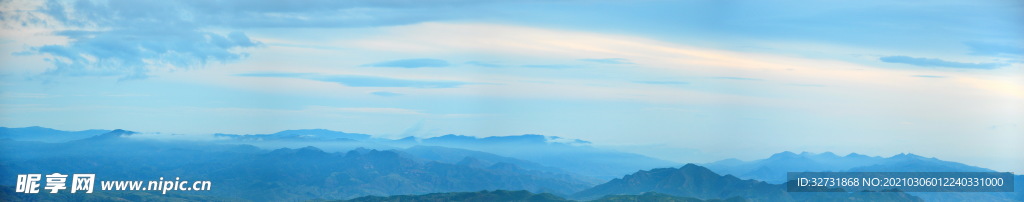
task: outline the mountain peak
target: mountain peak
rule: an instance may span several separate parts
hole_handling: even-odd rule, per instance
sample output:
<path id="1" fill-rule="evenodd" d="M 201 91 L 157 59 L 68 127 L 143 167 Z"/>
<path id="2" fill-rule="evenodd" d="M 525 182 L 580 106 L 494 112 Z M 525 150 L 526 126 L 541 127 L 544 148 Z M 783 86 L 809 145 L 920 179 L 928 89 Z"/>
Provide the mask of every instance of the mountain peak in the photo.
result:
<path id="1" fill-rule="evenodd" d="M 848 158 L 855 157 L 859 158 L 864 157 L 870 157 L 868 156 L 856 153 L 855 153 L 852 152 L 844 157 Z"/>
<path id="2" fill-rule="evenodd" d="M 84 140 L 93 140 L 91 141 L 100 140 L 111 140 L 129 136 L 130 136 L 137 133 L 136 132 L 124 130 L 122 129 L 116 129 L 109 132 L 94 136 L 89 138 L 83 139 Z"/>
<path id="3" fill-rule="evenodd" d="M 355 133 L 349 133 L 324 129 L 300 129 L 296 130 L 289 130 L 281 131 L 268 136 L 283 139 L 312 139 L 335 140 L 363 140 L 371 138 L 370 135 Z"/>
<path id="4" fill-rule="evenodd" d="M 902 159 L 917 159 L 926 158 L 924 157 L 910 153 L 900 153 L 889 158 Z"/>
<path id="5" fill-rule="evenodd" d="M 787 158 L 791 158 L 799 156 L 799 155 L 790 151 L 784 151 L 784 152 L 773 154 L 773 155 L 768 158 L 770 159 Z"/>
<path id="6" fill-rule="evenodd" d="M 712 175 L 716 177 L 720 175 L 709 169 L 705 167 L 697 165 L 692 163 L 689 163 L 679 168 L 679 172 L 690 174 L 694 174 L 700 176 L 708 176 Z"/>
<path id="7" fill-rule="evenodd" d="M 826 152 L 818 154 L 818 156 L 822 157 L 833 158 L 839 157 L 839 156 L 832 152 Z"/>
<path id="8" fill-rule="evenodd" d="M 475 142 L 474 141 L 478 139 L 476 137 L 461 135 L 449 134 L 441 136 L 424 139 L 422 141 L 425 143 L 448 143 L 446 144 L 455 143 L 462 143 L 462 144 Z"/>
<path id="9" fill-rule="evenodd" d="M 307 146 L 305 147 L 304 147 L 297 149 L 297 152 L 304 152 L 321 153 L 327 153 L 325 152 L 319 148 L 311 146 Z"/>
<path id="10" fill-rule="evenodd" d="M 611 181 L 580 192 L 574 195 L 580 198 L 586 199 L 609 195 L 638 194 L 646 192 L 658 192 L 672 195 L 711 199 L 718 198 L 727 198 L 737 196 L 747 197 L 754 196 L 766 196 L 762 193 L 772 193 L 761 200 L 775 201 L 787 199 L 780 185 L 773 185 L 752 180 L 744 180 L 731 176 L 721 176 L 704 167 L 690 163 L 677 168 L 663 168 L 641 171 Z M 739 192 L 734 190 L 746 190 Z"/>
<path id="11" fill-rule="evenodd" d="M 710 172 L 711 171 L 706 168 L 692 163 L 688 163 L 683 166 L 680 167 L 681 170 L 688 170 L 701 171 L 706 170 Z"/>
<path id="12" fill-rule="evenodd" d="M 413 136 L 410 136 L 396 140 L 399 141 L 409 141 L 413 142 L 417 141 L 417 138 Z"/>
<path id="13" fill-rule="evenodd" d="M 526 135 L 512 136 L 493 136 L 480 139 L 481 142 L 492 143 L 505 143 L 528 144 L 546 144 L 548 140 L 546 136 L 533 134 L 524 134 Z"/>

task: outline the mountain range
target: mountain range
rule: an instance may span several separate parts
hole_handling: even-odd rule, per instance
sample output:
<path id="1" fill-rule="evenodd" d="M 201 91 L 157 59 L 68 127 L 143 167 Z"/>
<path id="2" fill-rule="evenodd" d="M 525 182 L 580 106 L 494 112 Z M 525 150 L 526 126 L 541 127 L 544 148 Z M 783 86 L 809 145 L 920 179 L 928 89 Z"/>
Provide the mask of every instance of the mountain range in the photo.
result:
<path id="1" fill-rule="evenodd" d="M 429 146 L 483 152 L 533 162 L 520 164 L 542 164 L 546 166 L 574 173 L 587 178 L 607 180 L 642 169 L 680 165 L 678 163 L 636 154 L 601 148 L 591 147 L 589 142 L 581 140 L 531 134 L 511 136 L 476 137 L 452 134 L 422 139 L 415 137 L 396 139 L 375 138 L 366 134 L 349 133 L 319 129 L 305 129 L 301 130 L 288 130 L 270 134 L 241 135 L 227 134 L 214 134 L 224 142 L 240 144 L 247 144 L 269 149 L 285 147 L 295 148 L 307 146 L 314 146 L 329 151 L 342 152 L 358 148 L 389 150 L 400 150 L 413 147 L 414 153 L 420 153 Z M 453 162 L 450 157 L 446 157 L 449 162 Z"/>
<path id="2" fill-rule="evenodd" d="M 869 156 L 853 153 L 844 156 L 840 156 L 830 152 L 816 153 L 803 152 L 799 154 L 787 151 L 775 154 L 765 159 L 749 161 L 741 161 L 734 159 L 728 159 L 703 165 L 718 173 L 733 175 L 746 179 L 754 179 L 776 184 L 785 183 L 787 172 L 996 172 L 989 169 L 948 161 L 906 153 L 894 155 L 889 157 Z M 928 201 L 970 201 L 974 200 L 989 201 L 1015 201 L 1014 197 L 1020 197 L 1021 194 L 994 192 L 990 193 L 978 192 L 964 192 L 960 193 L 952 192 L 937 193 L 931 192 L 917 192 L 912 194 Z M 1017 186 L 1017 190 L 1024 188 Z"/>
<path id="3" fill-rule="evenodd" d="M 896 191 L 890 192 L 809 192 L 803 193 L 787 192 L 785 185 L 773 184 L 755 180 L 743 180 L 731 175 L 719 175 L 704 167 L 693 164 L 688 164 L 678 168 L 660 168 L 647 171 L 641 171 L 625 176 L 577 193 L 574 197 L 585 199 L 597 198 L 612 195 L 637 195 L 652 192 L 662 193 L 677 196 L 684 196 L 702 199 L 725 199 L 739 197 L 756 201 L 924 201 L 919 198 L 908 194 Z"/>
<path id="4" fill-rule="evenodd" d="M 100 130 L 96 129 L 92 130 L 76 131 L 65 131 L 35 126 L 30 127 L 18 128 L 0 127 L 0 139 L 5 139 L 25 141 L 57 142 L 63 142 L 82 139 L 102 134 L 111 131 L 109 130 Z"/>
<path id="5" fill-rule="evenodd" d="M 818 154 L 806 152 L 798 154 L 788 151 L 775 154 L 766 159 L 747 161 L 742 161 L 734 159 L 729 159 L 706 164 L 704 166 L 718 173 L 733 175 L 745 179 L 754 179 L 772 183 L 785 183 L 787 172 L 920 172 L 995 172 L 989 169 L 966 165 L 961 163 L 940 160 L 936 158 L 928 158 L 912 154 L 899 154 L 889 157 L 868 156 L 854 153 L 843 156 L 839 156 L 830 152 L 826 152 Z"/>
<path id="6" fill-rule="evenodd" d="M 94 199 L 213 200 L 294 201 L 320 199 L 338 199 L 362 201 L 436 200 L 440 199 L 565 201 L 570 200 L 622 201 L 879 201 L 951 200 L 1022 201 L 1023 178 L 1016 175 L 1016 193 L 905 193 L 897 191 L 845 193 L 787 192 L 783 184 L 786 172 L 811 171 L 873 171 L 878 172 L 943 171 L 992 172 L 984 168 L 910 154 L 883 157 L 854 154 L 845 155 L 783 152 L 762 160 L 744 161 L 732 159 L 706 164 L 677 164 L 640 155 L 590 146 L 589 142 L 541 135 L 527 135 L 483 138 L 451 135 L 422 139 L 417 138 L 385 139 L 362 134 L 317 129 L 309 130 L 289 130 L 271 134 L 253 135 L 216 134 L 214 140 L 151 139 L 146 134 L 123 130 L 97 131 L 62 131 L 38 127 L 0 129 L 0 201 L 62 199 Z M 177 192 L 172 195 L 155 195 L 139 191 L 106 192 L 84 198 L 70 195 L 26 195 L 9 191 L 18 173 L 95 173 L 100 180 L 153 180 L 163 177 L 213 181 L 215 190 L 199 192 Z"/>
<path id="7" fill-rule="evenodd" d="M 491 154 L 460 151 L 466 155 L 454 163 L 426 159 L 400 150 L 355 149 L 344 153 L 324 151 L 314 147 L 267 150 L 248 145 L 161 141 L 131 138 L 134 132 L 115 130 L 100 135 L 62 143 L 28 142 L 6 140 L 0 141 L 4 155 L 0 156 L 0 178 L 5 185 L 14 182 L 16 174 L 29 173 L 93 173 L 103 180 L 154 180 L 159 177 L 179 177 L 183 179 L 210 180 L 218 188 L 208 192 L 193 192 L 197 194 L 258 200 L 306 200 L 318 198 L 342 199 L 368 195 L 422 194 L 438 192 L 473 191 L 484 189 L 526 190 L 547 193 L 570 194 L 596 184 L 594 180 L 585 181 L 563 171 L 529 162 Z M 441 148 L 417 147 L 409 150 L 422 156 L 427 151 L 445 151 Z M 550 171 L 526 169 L 522 167 L 550 169 Z"/>

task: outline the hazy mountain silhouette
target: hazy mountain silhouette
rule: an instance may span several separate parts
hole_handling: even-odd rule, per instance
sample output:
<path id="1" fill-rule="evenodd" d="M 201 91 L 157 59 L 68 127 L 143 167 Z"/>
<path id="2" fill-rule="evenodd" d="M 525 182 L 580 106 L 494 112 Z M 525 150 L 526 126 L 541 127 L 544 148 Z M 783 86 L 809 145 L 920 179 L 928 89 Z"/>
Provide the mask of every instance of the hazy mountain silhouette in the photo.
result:
<path id="1" fill-rule="evenodd" d="M 469 192 L 483 190 L 525 190 L 535 193 L 553 193 L 559 197 L 575 193 L 572 198 L 611 200 L 738 200 L 742 199 L 778 201 L 918 200 L 902 192 L 840 193 L 787 193 L 780 183 L 770 184 L 773 177 L 784 179 L 787 171 L 991 171 L 983 168 L 909 154 L 901 154 L 886 158 L 851 154 L 842 157 L 831 153 L 818 154 L 785 152 L 757 161 L 725 160 L 709 164 L 707 168 L 691 164 L 676 168 L 651 169 L 675 164 L 640 155 L 593 147 L 586 141 L 536 135 L 507 136 L 482 138 L 452 135 L 423 139 L 412 137 L 397 140 L 378 138 L 366 135 L 318 129 L 308 130 L 291 130 L 261 135 L 215 135 L 219 140 L 197 141 L 162 139 L 146 139 L 147 135 L 125 130 L 74 132 L 61 131 L 39 127 L 9 129 L 6 138 L 0 138 L 0 186 L 13 186 L 17 174 L 34 173 L 93 173 L 105 180 L 155 180 L 160 177 L 180 177 L 186 180 L 212 180 L 217 188 L 207 192 L 180 192 L 201 195 L 197 200 L 247 199 L 261 201 L 276 200 L 341 199 L 373 195 L 379 196 L 421 194 L 429 199 L 436 196 L 482 198 L 528 196 L 521 193 Z M 1019 200 L 1023 196 L 1015 193 L 912 193 L 928 200 Z M 153 199 L 162 196 L 143 194 L 95 195 L 112 199 Z M 1022 177 L 1016 176 L 1018 194 L 1024 187 Z M 603 181 L 592 177 L 618 178 L 599 185 Z M 747 176 L 719 175 L 711 170 Z M 57 142 L 73 136 L 82 138 Z M 31 135 L 33 130 L 47 135 Z M 561 199 L 533 194 L 545 199 Z M 58 137 L 40 141 L 40 137 Z M 429 195 L 437 192 L 458 192 Z M 167 199 L 186 197 L 178 195 Z"/>
<path id="2" fill-rule="evenodd" d="M 413 151 L 425 149 L 416 146 L 438 146 L 455 149 L 471 150 L 519 159 L 543 165 L 547 169 L 520 162 L 515 164 L 537 170 L 554 171 L 548 168 L 555 168 L 585 177 L 605 180 L 647 168 L 680 165 L 677 163 L 653 158 L 637 154 L 591 147 L 587 141 L 539 135 L 496 136 L 479 138 L 471 136 L 455 135 L 448 135 L 423 139 L 408 137 L 396 140 L 377 138 L 363 134 L 348 133 L 319 129 L 310 130 L 288 130 L 272 134 L 250 135 L 215 134 L 216 137 L 222 138 L 231 143 L 250 144 L 267 149 L 290 147 L 316 146 L 327 151 L 338 152 L 352 150 L 360 147 L 384 150 L 401 150 L 408 147 Z M 463 158 L 460 157 L 448 157 L 436 160 L 452 163 Z M 487 158 L 476 157 L 487 162 Z"/>
<path id="3" fill-rule="evenodd" d="M 755 179 L 777 184 L 786 182 L 786 172 L 822 172 L 829 171 L 838 172 L 842 171 L 859 172 L 921 172 L 925 171 L 938 172 L 992 172 L 992 170 L 948 161 L 944 161 L 934 158 L 927 158 L 912 154 L 899 154 L 888 158 L 878 157 L 873 157 L 852 153 L 845 156 L 839 156 L 829 152 L 818 154 L 803 152 L 799 154 L 787 151 L 775 154 L 766 159 L 750 161 L 741 161 L 734 159 L 728 159 L 703 165 L 718 173 L 729 174 L 745 179 Z"/>
<path id="4" fill-rule="evenodd" d="M 607 180 L 642 169 L 679 165 L 678 163 L 657 159 L 642 155 L 606 149 L 591 147 L 588 141 L 564 139 L 539 135 L 531 135 L 509 136 L 476 138 L 478 137 L 454 135 L 447 135 L 438 137 L 423 139 L 421 144 L 480 151 L 520 159 L 526 160 L 561 169 L 578 174 Z"/>
<path id="5" fill-rule="evenodd" d="M 750 161 L 740 161 L 732 158 L 704 165 L 717 173 L 732 174 L 744 179 L 755 179 L 777 184 L 786 182 L 786 172 L 929 172 L 995 172 L 992 170 L 960 163 L 925 157 L 913 154 L 898 154 L 887 158 L 875 156 L 874 157 L 853 153 L 843 156 L 839 156 L 829 152 L 818 154 L 803 152 L 798 154 L 787 151 L 775 154 L 766 159 Z M 939 193 L 921 192 L 910 193 L 927 201 L 967 201 L 971 200 L 992 201 L 1012 201 L 1021 194 L 1010 193 L 944 192 Z M 1018 193 L 1024 188 L 1014 186 Z"/>
<path id="6" fill-rule="evenodd" d="M 98 135 L 78 140 L 75 141 L 96 141 L 115 140 L 135 134 L 137 134 L 137 132 L 123 130 L 121 129 L 116 129 L 112 131 L 111 131 Z"/>
<path id="7" fill-rule="evenodd" d="M 784 185 L 767 183 L 755 180 L 743 180 L 730 175 L 721 176 L 704 167 L 693 164 L 688 164 L 678 168 L 660 168 L 647 171 L 641 171 L 625 176 L 577 193 L 572 196 L 577 198 L 590 199 L 612 195 L 639 195 L 645 193 L 654 192 L 683 197 L 691 197 L 701 199 L 727 199 L 739 197 L 757 201 L 922 201 L 921 199 L 902 192 L 861 192 L 851 193 L 843 192 L 795 193 L 787 192 Z"/>
<path id="8" fill-rule="evenodd" d="M 299 130 L 286 130 L 271 134 L 244 135 L 224 134 L 215 134 L 215 136 L 220 137 L 230 138 L 243 141 L 258 141 L 262 140 L 271 141 L 347 141 L 362 141 L 370 139 L 370 135 L 355 133 L 348 133 L 323 129 L 303 129 Z"/>
<path id="9" fill-rule="evenodd" d="M 687 164 L 678 168 L 662 168 L 641 171 L 625 176 L 577 193 L 572 196 L 584 199 L 593 199 L 608 195 L 636 195 L 648 192 L 655 192 L 673 195 L 706 199 L 715 199 L 735 197 L 741 197 L 754 199 L 776 201 L 792 199 L 781 186 L 753 180 L 743 180 L 730 175 L 722 176 L 717 174 L 706 168 L 693 164 Z"/>
<path id="10" fill-rule="evenodd" d="M 16 128 L 0 127 L 0 139 L 7 139 L 25 141 L 56 142 L 63 142 L 91 137 L 97 135 L 109 132 L 109 130 L 95 130 L 73 131 L 65 131 L 35 126 L 30 127 Z"/>
<path id="11" fill-rule="evenodd" d="M 846 171 L 853 172 L 995 172 L 992 170 L 974 166 L 967 165 L 962 163 L 940 160 L 934 157 L 928 158 L 912 154 L 899 154 L 888 158 L 876 164 L 851 168 Z"/>
<path id="12" fill-rule="evenodd" d="M 570 175 L 577 179 L 592 183 L 594 185 L 605 182 L 604 180 L 580 175 L 559 168 L 548 166 L 533 162 L 484 152 L 463 149 L 451 148 L 436 146 L 414 146 L 400 151 L 414 156 L 418 158 L 453 164 L 462 164 L 485 167 L 500 163 L 511 163 L 524 169 L 550 173 L 550 175 Z"/>
<path id="13" fill-rule="evenodd" d="M 160 177 L 180 177 L 186 180 L 212 180 L 217 188 L 211 191 L 186 193 L 232 198 L 241 198 L 261 201 L 270 200 L 305 200 L 319 198 L 340 199 L 371 195 L 419 194 L 439 192 L 473 191 L 483 189 L 500 189 L 569 194 L 591 186 L 594 182 L 580 180 L 570 174 L 531 170 L 523 167 L 544 167 L 519 160 L 480 152 L 463 158 L 461 165 L 420 158 L 398 150 L 357 149 L 342 153 L 324 151 L 314 147 L 291 149 L 264 150 L 252 146 L 211 142 L 193 142 L 150 140 L 131 137 L 135 132 L 116 130 L 80 140 L 58 143 L 31 142 L 0 140 L 5 147 L 0 148 L 0 185 L 14 185 L 16 174 L 31 173 L 93 173 L 103 180 L 155 180 Z M 469 156 L 477 156 L 488 161 L 477 160 Z"/>

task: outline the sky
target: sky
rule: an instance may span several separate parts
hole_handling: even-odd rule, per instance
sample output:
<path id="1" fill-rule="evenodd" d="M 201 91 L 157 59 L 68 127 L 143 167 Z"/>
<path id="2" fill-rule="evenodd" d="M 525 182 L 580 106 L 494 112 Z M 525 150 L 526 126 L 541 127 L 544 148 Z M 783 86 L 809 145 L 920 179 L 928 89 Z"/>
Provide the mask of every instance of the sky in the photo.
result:
<path id="1" fill-rule="evenodd" d="M 378 1 L 106 0 L 37 1 L 1 0 L 0 13 L 0 127 L 40 126 L 64 130 L 116 129 L 173 134 L 261 134 L 290 129 L 319 128 L 394 138 L 409 136 L 426 137 L 454 134 L 482 137 L 535 134 L 587 140 L 601 146 L 681 162 L 707 162 L 726 158 L 759 159 L 781 151 L 836 152 L 887 156 L 910 153 L 1024 174 L 1024 27 L 1024 2 L 1007 0 L 981 1 L 811 1 L 789 0 L 747 1 L 604 1 L 598 0 L 532 1 L 448 0 L 426 1 L 382 0 Z"/>

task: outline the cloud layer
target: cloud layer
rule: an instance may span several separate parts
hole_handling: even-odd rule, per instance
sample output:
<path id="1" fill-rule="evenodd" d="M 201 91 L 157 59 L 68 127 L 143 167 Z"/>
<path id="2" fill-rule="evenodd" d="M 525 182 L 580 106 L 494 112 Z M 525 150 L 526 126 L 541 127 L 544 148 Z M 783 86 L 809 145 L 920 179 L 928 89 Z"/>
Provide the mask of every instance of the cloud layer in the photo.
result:
<path id="1" fill-rule="evenodd" d="M 350 75 L 323 75 L 307 73 L 249 73 L 245 74 L 239 74 L 236 76 L 256 77 L 296 78 L 336 83 L 351 87 L 396 87 L 419 88 L 454 88 L 464 85 L 471 84 L 466 82 L 452 81 L 438 81 L 416 80 L 402 79 L 382 77 L 372 76 Z M 394 96 L 398 94 L 387 92 L 375 92 L 372 94 L 382 96 Z"/>
<path id="2" fill-rule="evenodd" d="M 145 78 L 151 70 L 159 68 L 191 68 L 201 66 L 211 62 L 229 62 L 243 58 L 247 54 L 231 51 L 235 49 L 254 47 L 260 45 L 241 32 L 233 32 L 227 35 L 191 30 L 159 30 L 118 29 L 109 31 L 84 31 L 76 30 L 62 31 L 55 34 L 67 37 L 71 41 L 66 45 L 47 45 L 31 48 L 32 52 L 49 56 L 48 60 L 55 66 L 45 74 L 75 76 L 117 76 L 130 79 Z"/>
<path id="3" fill-rule="evenodd" d="M 164 1 L 108 1 L 104 2 L 82 1 L 67 2 L 57 1 L 48 1 L 39 11 L 49 16 L 49 21 L 39 21 L 48 25 L 57 27 L 53 34 L 64 37 L 68 40 L 67 44 L 54 44 L 32 47 L 29 52 L 47 56 L 54 67 L 45 73 L 49 75 L 84 76 L 117 76 L 123 79 L 133 79 L 146 78 L 150 72 L 159 69 L 188 69 L 203 66 L 212 62 L 224 63 L 237 60 L 247 55 L 237 49 L 257 47 L 260 43 L 251 39 L 244 33 L 236 31 L 225 34 L 201 30 L 203 25 L 189 20 L 194 12 L 179 10 L 181 5 Z"/>
<path id="4" fill-rule="evenodd" d="M 949 61 L 939 59 L 927 58 L 920 58 L 905 56 L 888 56 L 879 58 L 882 62 L 907 64 L 916 66 L 929 67 L 944 67 L 953 68 L 976 69 L 995 69 L 1001 67 L 1006 66 L 1006 64 L 996 63 L 969 63 Z"/>
<path id="5" fill-rule="evenodd" d="M 418 58 L 414 59 L 405 59 L 381 62 L 363 65 L 370 67 L 388 67 L 411 68 L 434 67 L 446 67 L 451 65 L 446 61 L 437 59 L 423 58 Z"/>
<path id="6" fill-rule="evenodd" d="M 4 18 L 21 19 L 24 26 L 41 26 L 57 28 L 52 34 L 68 38 L 67 44 L 54 44 L 32 47 L 24 53 L 45 55 L 53 66 L 46 74 L 68 76 L 116 76 L 125 79 L 147 78 L 151 72 L 161 69 L 169 70 L 197 68 L 212 62 L 226 63 L 244 58 L 247 54 L 239 49 L 258 47 L 261 43 L 251 39 L 242 31 L 215 32 L 207 30 L 225 28 L 232 29 L 292 27 L 365 27 L 409 24 L 419 22 L 452 18 L 467 12 L 446 12 L 464 7 L 488 2 L 459 0 L 435 1 L 326 1 L 322 0 L 298 2 L 276 1 L 244 1 L 238 0 L 192 1 L 123 0 L 101 1 L 79 0 L 49 0 L 39 7 L 36 13 L 26 13 L 22 15 L 11 15 Z M 413 68 L 418 67 L 448 66 L 445 62 L 420 60 L 416 61 L 392 61 L 395 63 L 380 65 Z"/>

